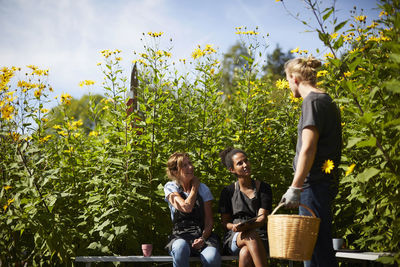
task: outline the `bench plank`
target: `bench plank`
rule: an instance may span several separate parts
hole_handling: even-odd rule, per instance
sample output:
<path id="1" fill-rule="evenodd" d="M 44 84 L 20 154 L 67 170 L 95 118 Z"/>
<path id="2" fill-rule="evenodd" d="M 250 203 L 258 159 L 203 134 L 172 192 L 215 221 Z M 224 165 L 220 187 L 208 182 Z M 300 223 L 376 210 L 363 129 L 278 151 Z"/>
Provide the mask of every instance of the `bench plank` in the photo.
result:
<path id="1" fill-rule="evenodd" d="M 75 262 L 130 262 L 172 262 L 172 256 L 152 256 L 148 257 L 140 256 L 78 256 L 75 258 Z M 230 261 L 237 260 L 239 256 L 221 256 L 221 260 L 224 261 Z M 189 260 L 192 261 L 200 261 L 200 257 L 190 257 Z"/>

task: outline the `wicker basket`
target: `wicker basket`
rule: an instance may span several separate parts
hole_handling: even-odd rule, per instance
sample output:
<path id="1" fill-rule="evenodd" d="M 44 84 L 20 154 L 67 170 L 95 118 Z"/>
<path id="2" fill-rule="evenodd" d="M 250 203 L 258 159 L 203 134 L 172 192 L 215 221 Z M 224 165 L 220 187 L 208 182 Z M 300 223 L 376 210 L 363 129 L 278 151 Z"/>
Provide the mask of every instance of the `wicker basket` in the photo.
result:
<path id="1" fill-rule="evenodd" d="M 310 260 L 311 258 L 318 234 L 320 219 L 316 217 L 314 212 L 306 206 L 301 204 L 300 205 L 308 210 L 313 216 L 291 215 L 273 215 L 284 204 L 280 203 L 268 217 L 268 236 L 270 257 L 275 258 L 292 260 L 297 261 L 301 261 Z"/>

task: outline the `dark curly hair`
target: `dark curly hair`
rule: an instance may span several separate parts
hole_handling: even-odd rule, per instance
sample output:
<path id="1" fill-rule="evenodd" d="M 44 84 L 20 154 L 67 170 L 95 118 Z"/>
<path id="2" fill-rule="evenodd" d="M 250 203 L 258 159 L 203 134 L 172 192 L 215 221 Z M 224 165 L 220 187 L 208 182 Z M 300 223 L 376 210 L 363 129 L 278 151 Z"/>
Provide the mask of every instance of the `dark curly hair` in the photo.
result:
<path id="1" fill-rule="evenodd" d="M 232 158 L 235 154 L 240 153 L 244 154 L 247 158 L 247 154 L 243 150 L 231 147 L 229 147 L 219 153 L 219 155 L 221 159 L 222 164 L 229 170 L 229 169 L 233 168 L 233 162 Z"/>

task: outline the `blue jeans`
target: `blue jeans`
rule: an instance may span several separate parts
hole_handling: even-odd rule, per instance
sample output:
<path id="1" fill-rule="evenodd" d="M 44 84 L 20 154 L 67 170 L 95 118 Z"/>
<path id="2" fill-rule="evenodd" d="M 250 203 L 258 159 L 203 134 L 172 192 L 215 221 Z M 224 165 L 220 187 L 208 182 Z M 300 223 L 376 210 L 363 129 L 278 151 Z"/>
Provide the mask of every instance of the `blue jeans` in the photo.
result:
<path id="1" fill-rule="evenodd" d="M 338 266 L 335 255 L 332 242 L 332 202 L 335 196 L 336 192 L 330 187 L 330 183 L 326 182 L 321 182 L 319 183 L 310 185 L 310 187 L 304 189 L 304 190 L 301 194 L 301 198 L 300 202 L 308 207 L 315 212 L 316 216 L 321 219 L 317 241 L 314 250 L 311 261 L 304 261 L 304 267 L 336 267 Z M 312 215 L 304 208 L 300 206 L 299 211 L 299 215 Z"/>
<path id="2" fill-rule="evenodd" d="M 183 239 L 178 239 L 172 243 L 172 249 L 170 253 L 173 258 L 173 267 L 189 267 L 190 247 L 191 245 Z M 217 248 L 209 246 L 203 249 L 200 254 L 200 258 L 203 266 L 208 267 L 216 267 L 221 265 L 221 257 Z"/>

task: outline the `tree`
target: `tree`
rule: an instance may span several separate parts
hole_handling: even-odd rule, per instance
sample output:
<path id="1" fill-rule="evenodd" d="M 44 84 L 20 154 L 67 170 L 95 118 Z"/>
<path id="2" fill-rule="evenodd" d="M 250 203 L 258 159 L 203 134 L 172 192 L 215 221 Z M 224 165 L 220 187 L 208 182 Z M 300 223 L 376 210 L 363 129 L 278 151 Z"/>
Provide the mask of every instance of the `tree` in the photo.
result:
<path id="1" fill-rule="evenodd" d="M 293 58 L 293 55 L 292 55 L 289 50 L 286 54 L 282 52 L 282 48 L 281 48 L 278 43 L 277 45 L 273 52 L 272 53 L 267 55 L 267 63 L 263 68 L 264 73 L 265 71 L 265 76 L 271 78 L 272 80 L 276 80 L 282 78 L 284 78 L 285 74 L 284 73 L 284 63 Z"/>
<path id="2" fill-rule="evenodd" d="M 65 115 L 69 117 L 73 117 L 76 120 L 82 120 L 84 130 L 87 134 L 94 129 L 97 123 L 96 119 L 91 116 L 89 111 L 91 107 L 92 103 L 96 106 L 100 113 L 102 110 L 98 104 L 101 103 L 104 98 L 102 95 L 97 94 L 92 96 L 88 95 L 82 96 L 79 100 L 75 99 L 71 99 L 71 103 L 65 111 Z M 51 109 L 52 110 L 49 112 L 48 121 L 45 127 L 51 129 L 54 125 L 61 124 L 63 120 L 64 116 L 62 112 L 62 107 L 63 106 L 59 105 Z"/>
<path id="3" fill-rule="evenodd" d="M 235 79 L 238 71 L 246 67 L 247 60 L 243 57 L 250 57 L 246 47 L 242 43 L 238 42 L 235 45 L 231 46 L 227 53 L 224 55 L 222 63 L 222 74 L 221 83 L 222 91 L 228 94 L 232 93 L 232 89 L 234 86 Z"/>

